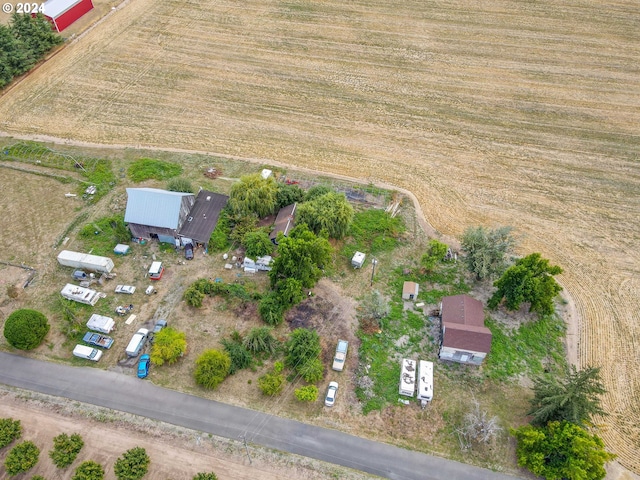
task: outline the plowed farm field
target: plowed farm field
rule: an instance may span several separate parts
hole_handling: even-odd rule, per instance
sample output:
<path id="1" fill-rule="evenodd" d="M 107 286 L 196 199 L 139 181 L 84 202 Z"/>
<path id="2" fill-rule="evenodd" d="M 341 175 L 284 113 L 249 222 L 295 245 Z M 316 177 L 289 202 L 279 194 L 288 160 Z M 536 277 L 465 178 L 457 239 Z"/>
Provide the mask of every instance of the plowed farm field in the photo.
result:
<path id="1" fill-rule="evenodd" d="M 543 0 L 532 2 L 509 0 L 450 1 L 314 0 L 249 0 L 240 3 L 227 0 L 131 0 L 0 97 L 0 130 L 16 136 L 52 136 L 65 141 L 203 151 L 301 167 L 394 185 L 414 192 L 429 223 L 441 233 L 455 236 L 471 225 L 513 225 L 521 239 L 520 254 L 538 251 L 566 270 L 559 279 L 574 302 L 579 324 L 578 364 L 601 366 L 608 390 L 603 403 L 610 416 L 600 419 L 602 437 L 624 466 L 640 473 L 640 320 L 640 13 L 636 0 Z"/>

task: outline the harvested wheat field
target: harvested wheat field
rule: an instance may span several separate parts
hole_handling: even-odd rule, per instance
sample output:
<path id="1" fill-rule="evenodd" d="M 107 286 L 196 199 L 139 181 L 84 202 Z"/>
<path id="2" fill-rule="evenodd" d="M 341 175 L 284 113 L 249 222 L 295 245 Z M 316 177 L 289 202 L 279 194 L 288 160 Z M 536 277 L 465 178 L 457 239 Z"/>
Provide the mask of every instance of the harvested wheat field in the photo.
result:
<path id="1" fill-rule="evenodd" d="M 579 319 L 578 364 L 601 366 L 609 391 L 603 403 L 611 415 L 603 419 L 601 435 L 623 465 L 640 473 L 640 321 L 640 220 L 640 68 L 640 13 L 636 0 L 603 1 L 573 0 L 447 2 L 408 0 L 404 2 L 316 0 L 187 1 L 132 0 L 0 98 L 0 130 L 18 136 L 45 136 L 91 143 L 175 148 L 254 158 L 390 184 L 414 192 L 430 224 L 445 235 L 459 235 L 468 225 L 513 225 L 521 236 L 521 254 L 539 251 L 566 270 L 560 280 L 574 301 Z"/>

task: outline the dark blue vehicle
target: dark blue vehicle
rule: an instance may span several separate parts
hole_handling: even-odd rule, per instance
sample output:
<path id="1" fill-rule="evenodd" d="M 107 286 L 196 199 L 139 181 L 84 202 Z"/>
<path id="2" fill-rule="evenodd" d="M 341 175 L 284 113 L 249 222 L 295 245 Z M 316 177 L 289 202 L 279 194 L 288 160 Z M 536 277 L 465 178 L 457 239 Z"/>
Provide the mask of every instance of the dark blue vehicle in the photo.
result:
<path id="1" fill-rule="evenodd" d="M 138 365 L 138 371 L 137 376 L 140 378 L 145 378 L 148 376 L 150 365 L 150 355 L 148 354 L 143 354 L 140 358 Z"/>

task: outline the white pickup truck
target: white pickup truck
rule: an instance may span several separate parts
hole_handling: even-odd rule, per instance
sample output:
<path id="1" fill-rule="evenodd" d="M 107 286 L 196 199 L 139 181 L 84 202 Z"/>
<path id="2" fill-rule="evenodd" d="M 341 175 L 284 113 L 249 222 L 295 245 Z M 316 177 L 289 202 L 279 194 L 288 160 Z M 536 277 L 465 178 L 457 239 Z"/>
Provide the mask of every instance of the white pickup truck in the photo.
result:
<path id="1" fill-rule="evenodd" d="M 344 340 L 339 340 L 336 349 L 336 351 L 333 362 L 332 369 L 336 371 L 343 371 L 348 349 L 348 341 Z"/>

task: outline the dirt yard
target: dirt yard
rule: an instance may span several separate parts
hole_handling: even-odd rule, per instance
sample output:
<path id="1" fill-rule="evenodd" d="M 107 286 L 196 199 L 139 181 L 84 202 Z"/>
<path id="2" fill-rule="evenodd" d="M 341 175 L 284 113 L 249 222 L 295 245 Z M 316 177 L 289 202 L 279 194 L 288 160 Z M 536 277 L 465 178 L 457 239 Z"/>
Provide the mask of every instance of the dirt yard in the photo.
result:
<path id="1" fill-rule="evenodd" d="M 31 440 L 41 449 L 39 464 L 28 472 L 29 477 L 38 474 L 48 479 L 59 478 L 71 478 L 75 466 L 86 460 L 93 460 L 101 464 L 105 469 L 107 480 L 115 479 L 113 464 L 127 449 L 139 446 L 146 450 L 151 459 L 149 472 L 144 478 L 151 480 L 190 480 L 197 472 L 215 472 L 220 480 L 237 479 L 277 480 L 283 478 L 292 478 L 304 480 L 318 480 L 340 478 L 357 480 L 371 477 L 344 468 L 293 455 L 287 455 L 257 447 L 249 446 L 250 462 L 242 443 L 211 436 L 134 416 L 78 403 L 63 402 L 58 398 L 35 394 L 16 392 L 0 389 L 0 418 L 20 419 L 22 426 L 22 440 Z M 47 454 L 53 445 L 52 438 L 61 433 L 81 433 L 85 444 L 74 464 L 69 468 L 61 471 L 52 463 Z M 4 466 L 0 464 L 0 478 L 5 478 Z"/>
<path id="2" fill-rule="evenodd" d="M 430 225 L 443 234 L 457 236 L 469 225 L 513 225 L 521 237 L 520 254 L 538 251 L 565 270 L 560 280 L 575 303 L 578 365 L 600 365 L 608 390 L 603 406 L 611 415 L 598 421 L 603 438 L 622 464 L 640 473 L 637 446 L 640 442 L 640 324 L 636 321 L 640 305 L 640 173 L 637 160 L 640 153 L 640 92 L 637 80 L 638 37 L 636 1 L 627 0 L 603 3 L 549 0 L 526 4 L 512 0 L 433 2 L 407 1 L 400 6 L 379 0 L 356 4 L 327 0 L 310 3 L 255 0 L 246 3 L 132 0 L 0 98 L 0 130 L 16 135 L 51 136 L 70 141 L 212 152 L 356 177 L 365 182 L 381 182 L 414 192 Z M 26 199 L 18 185 L 3 182 L 12 193 L 10 215 L 20 215 L 14 198 Z M 46 246 L 50 244 L 39 224 L 51 220 L 23 217 Z M 54 205 L 68 209 L 59 198 Z"/>

